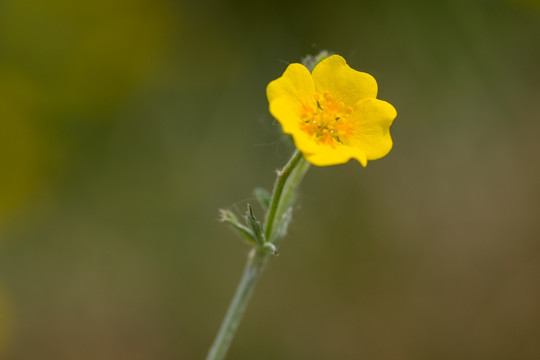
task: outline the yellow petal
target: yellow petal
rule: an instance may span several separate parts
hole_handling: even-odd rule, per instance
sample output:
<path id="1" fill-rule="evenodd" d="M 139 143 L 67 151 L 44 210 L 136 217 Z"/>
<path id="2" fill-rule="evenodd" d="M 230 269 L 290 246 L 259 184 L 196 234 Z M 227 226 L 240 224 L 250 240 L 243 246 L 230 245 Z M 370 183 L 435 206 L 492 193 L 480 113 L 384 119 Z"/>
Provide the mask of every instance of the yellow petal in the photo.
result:
<path id="1" fill-rule="evenodd" d="M 308 69 L 304 66 L 300 64 L 295 63 L 289 65 L 281 77 L 269 83 L 267 87 L 267 97 L 270 104 L 275 100 L 285 98 L 289 99 L 300 104 L 310 101 L 313 101 L 314 91 L 315 88 L 312 76 Z"/>
<path id="2" fill-rule="evenodd" d="M 333 55 L 321 61 L 313 70 L 312 74 L 315 84 L 316 91 L 321 94 L 328 92 L 335 100 L 344 102 L 347 106 L 352 106 L 362 99 L 370 97 L 375 98 L 377 95 L 377 84 L 374 78 L 369 74 L 357 71 L 348 66 L 344 58 L 338 55 Z"/>
<path id="3" fill-rule="evenodd" d="M 361 149 L 365 154 L 368 160 L 373 160 L 381 158 L 388 154 L 392 147 L 392 141 L 389 129 L 397 114 L 395 108 L 390 104 L 384 101 L 372 98 L 368 98 L 357 103 L 353 108 L 350 119 L 354 121 L 355 125 L 354 135 L 350 138 L 350 145 Z"/>
<path id="4" fill-rule="evenodd" d="M 319 150 L 321 146 L 317 143 L 315 141 L 312 137 L 308 135 L 303 131 L 298 128 L 293 130 L 295 131 L 285 132 L 292 135 L 296 148 L 301 151 L 306 158 L 311 154 L 315 153 Z"/>
<path id="5" fill-rule="evenodd" d="M 290 64 L 281 77 L 269 83 L 267 87 L 267 95 L 269 103 L 269 111 L 281 124 L 284 132 L 293 135 L 298 131 L 303 133 L 295 136 L 295 142 L 298 141 L 302 144 L 307 143 L 302 135 L 306 135 L 298 128 L 301 120 L 301 111 L 305 105 L 316 106 L 314 95 L 314 84 L 311 74 L 307 68 L 300 64 Z"/>
<path id="6" fill-rule="evenodd" d="M 365 167 L 367 164 L 367 160 L 366 156 L 361 149 L 344 145 L 337 145 L 335 148 L 323 145 L 318 147 L 317 151 L 313 153 L 307 154 L 303 153 L 306 160 L 312 164 L 318 166 L 327 166 L 341 164 L 348 162 L 352 158 L 357 160 Z"/>

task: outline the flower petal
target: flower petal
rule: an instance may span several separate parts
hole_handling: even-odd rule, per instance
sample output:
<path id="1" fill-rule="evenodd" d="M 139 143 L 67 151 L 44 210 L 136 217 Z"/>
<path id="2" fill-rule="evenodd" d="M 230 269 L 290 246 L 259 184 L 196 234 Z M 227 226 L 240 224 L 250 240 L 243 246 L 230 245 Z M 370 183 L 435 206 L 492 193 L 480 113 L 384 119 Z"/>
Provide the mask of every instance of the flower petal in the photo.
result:
<path id="1" fill-rule="evenodd" d="M 323 145 L 318 147 L 317 152 L 309 154 L 303 153 L 306 160 L 312 164 L 318 166 L 327 166 L 341 164 L 348 162 L 352 158 L 357 160 L 365 167 L 367 164 L 367 160 L 366 156 L 362 150 L 358 148 L 344 145 L 335 146 L 335 148 Z"/>
<path id="2" fill-rule="evenodd" d="M 308 153 L 316 151 L 319 145 L 299 127 L 300 121 L 300 108 L 301 108 L 295 100 L 290 98 L 277 98 L 270 103 L 270 113 L 278 120 L 282 127 L 284 133 L 292 135 L 297 148 L 304 153 Z"/>
<path id="3" fill-rule="evenodd" d="M 357 103 L 353 108 L 350 119 L 355 122 L 355 127 L 354 134 L 350 139 L 350 145 L 361 149 L 365 154 L 368 160 L 374 160 L 384 157 L 391 149 L 393 145 L 389 129 L 393 121 L 397 115 L 395 108 L 387 102 L 372 98 L 368 98 Z"/>
<path id="4" fill-rule="evenodd" d="M 286 98 L 296 101 L 300 104 L 313 101 L 314 91 L 315 89 L 313 79 L 308 69 L 300 64 L 294 63 L 289 65 L 281 77 L 269 83 L 266 90 L 268 100 L 270 104 L 277 99 Z"/>
<path id="5" fill-rule="evenodd" d="M 357 71 L 348 66 L 344 58 L 338 55 L 333 55 L 321 61 L 313 70 L 312 74 L 315 84 L 316 91 L 322 94 L 327 91 L 330 94 L 338 101 L 343 101 L 347 106 L 352 106 L 364 98 L 376 98 L 377 94 L 377 84 L 374 78 L 369 74 Z"/>
<path id="6" fill-rule="evenodd" d="M 314 83 L 311 74 L 307 68 L 300 64 L 290 64 L 281 77 L 269 83 L 266 90 L 269 103 L 269 112 L 281 123 L 284 133 L 293 134 L 297 131 L 301 131 L 298 126 L 301 119 L 301 113 L 304 106 L 308 105 L 313 107 L 316 106 L 314 95 Z"/>
<path id="7" fill-rule="evenodd" d="M 302 152 L 306 158 L 311 154 L 315 153 L 319 150 L 321 146 L 317 143 L 315 141 L 312 137 L 308 135 L 303 131 L 298 128 L 297 127 L 294 131 L 288 132 L 284 129 L 284 133 L 285 132 L 292 135 L 296 148 Z"/>

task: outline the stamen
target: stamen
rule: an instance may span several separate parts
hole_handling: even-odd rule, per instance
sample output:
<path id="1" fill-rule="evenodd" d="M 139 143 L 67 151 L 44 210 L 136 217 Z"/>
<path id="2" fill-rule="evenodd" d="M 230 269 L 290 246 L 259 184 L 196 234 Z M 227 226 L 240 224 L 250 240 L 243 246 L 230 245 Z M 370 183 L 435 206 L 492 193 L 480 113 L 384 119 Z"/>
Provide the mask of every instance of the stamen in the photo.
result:
<path id="1" fill-rule="evenodd" d="M 345 105 L 342 101 L 336 101 L 328 91 L 321 94 L 316 92 L 313 96 L 316 104 L 308 105 L 303 105 L 302 116 L 302 122 L 299 128 L 302 130 L 320 144 L 334 146 L 338 143 L 343 143 L 345 137 L 353 135 L 354 131 L 354 127 L 353 122 L 347 118 L 352 113 L 353 108 Z"/>

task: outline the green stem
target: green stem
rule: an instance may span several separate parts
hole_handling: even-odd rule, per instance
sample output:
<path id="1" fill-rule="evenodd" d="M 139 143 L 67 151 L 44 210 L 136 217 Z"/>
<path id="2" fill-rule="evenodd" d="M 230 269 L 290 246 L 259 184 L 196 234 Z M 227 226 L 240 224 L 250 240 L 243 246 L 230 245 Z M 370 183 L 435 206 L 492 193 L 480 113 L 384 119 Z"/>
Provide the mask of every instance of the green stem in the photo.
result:
<path id="1" fill-rule="evenodd" d="M 206 360 L 220 360 L 224 359 L 230 346 L 248 302 L 256 283 L 266 264 L 269 254 L 261 249 L 253 249 L 250 253 L 241 279 L 223 322 L 214 342 L 208 353 Z"/>
<path id="2" fill-rule="evenodd" d="M 281 202 L 283 190 L 288 179 L 291 174 L 297 165 L 303 157 L 302 153 L 297 149 L 289 161 L 281 171 L 278 171 L 278 175 L 271 198 L 269 210 L 267 214 L 265 225 L 265 236 L 267 240 L 271 241 L 274 228 L 274 222 L 276 217 L 277 211 Z"/>
<path id="3" fill-rule="evenodd" d="M 264 246 L 258 245 L 250 252 L 243 274 L 219 331 L 208 353 L 206 360 L 221 360 L 225 358 L 253 290 L 266 264 L 270 254 Z M 279 171 L 270 201 L 270 206 L 266 216 L 266 221 L 264 225 L 265 231 L 265 238 L 267 242 L 271 241 L 273 235 L 275 231 L 276 216 L 281 216 L 281 213 L 289 206 L 295 191 L 308 167 L 308 163 L 303 158 L 302 154 L 297 149 L 283 170 Z"/>
<path id="4" fill-rule="evenodd" d="M 296 199 L 296 190 L 303 177 L 309 168 L 311 164 L 302 157 L 296 166 L 296 167 L 291 173 L 282 190 L 281 199 L 277 208 L 275 218 L 279 221 L 287 210 L 290 209 Z M 276 245 L 280 239 L 280 234 L 276 234 L 276 232 L 272 231 L 271 237 L 266 239 Z M 277 230 L 279 226 L 274 225 L 273 230 Z"/>

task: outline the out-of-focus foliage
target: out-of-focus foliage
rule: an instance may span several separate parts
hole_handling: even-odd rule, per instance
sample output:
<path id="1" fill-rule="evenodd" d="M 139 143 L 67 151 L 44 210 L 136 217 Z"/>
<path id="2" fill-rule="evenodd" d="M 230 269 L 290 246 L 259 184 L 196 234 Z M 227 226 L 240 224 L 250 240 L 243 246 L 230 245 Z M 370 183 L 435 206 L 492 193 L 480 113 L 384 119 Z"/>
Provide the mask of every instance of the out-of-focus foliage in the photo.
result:
<path id="1" fill-rule="evenodd" d="M 0 287 L 0 349 L 4 349 L 7 340 L 7 336 L 8 328 L 12 325 L 10 322 L 10 310 L 6 300 L 2 289 Z"/>
<path id="2" fill-rule="evenodd" d="M 136 88 L 145 83 L 163 58 L 164 47 L 171 39 L 172 21 L 163 3 L 146 1 L 126 1 L 122 0 L 85 2 L 28 0 L 3 2 L 0 25 L 0 122 L 2 130 L 0 141 L 0 221 L 36 193 L 51 176 L 51 172 L 70 166 L 69 162 L 78 160 L 69 158 L 71 137 L 66 131 L 79 128 L 89 121 L 112 121 L 110 113 Z"/>
<path id="3" fill-rule="evenodd" d="M 540 358 L 540 285 L 536 276 L 540 271 L 540 161 L 540 122 L 540 12 L 536 1 L 320 1 L 290 2 L 102 0 L 90 2 L 50 0 L 3 0 L 0 11 L 0 359 L 202 359 L 213 338 L 239 278 L 248 248 L 217 220 L 217 208 L 243 211 L 254 187 L 272 185 L 274 172 L 288 157 L 292 147 L 268 112 L 265 91 L 268 82 L 282 74 L 287 64 L 325 48 L 344 56 L 351 67 L 374 75 L 380 85 L 379 97 L 395 105 L 399 115 L 391 129 L 394 147 L 388 156 L 363 168 L 357 164 L 310 169 L 304 181 L 289 234 L 280 245 L 280 257 L 272 259 L 255 293 L 230 353 L 230 359 L 339 359 Z"/>

